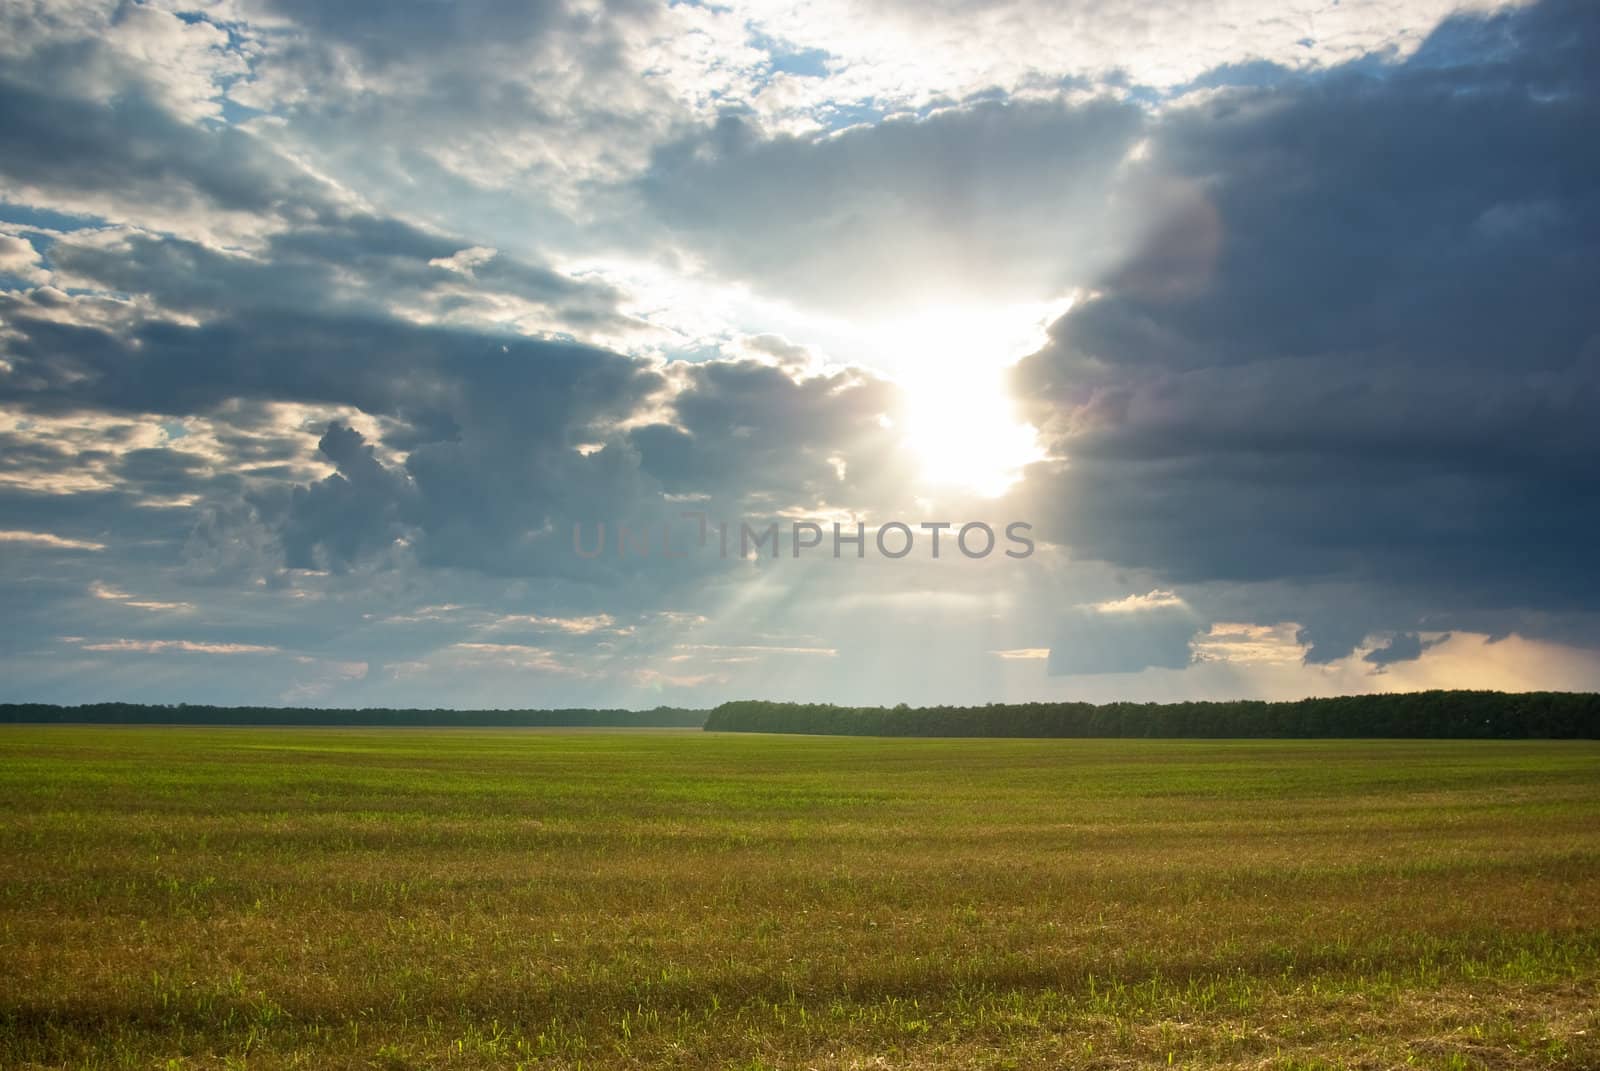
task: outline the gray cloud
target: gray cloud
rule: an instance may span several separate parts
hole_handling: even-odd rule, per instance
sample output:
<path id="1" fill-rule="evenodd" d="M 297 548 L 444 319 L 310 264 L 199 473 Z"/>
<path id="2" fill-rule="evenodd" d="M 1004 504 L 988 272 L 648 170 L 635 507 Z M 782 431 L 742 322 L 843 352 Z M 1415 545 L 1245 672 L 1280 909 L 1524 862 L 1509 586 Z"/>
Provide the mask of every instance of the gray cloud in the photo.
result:
<path id="1" fill-rule="evenodd" d="M 406 313 L 444 320 L 504 313 L 512 321 L 543 321 L 577 331 L 627 328 L 630 323 L 616 312 L 618 292 L 601 283 L 576 281 L 553 271 L 484 249 L 481 262 L 455 267 L 467 248 L 461 240 L 428 233 L 401 221 L 368 215 L 336 215 L 321 223 L 301 226 L 268 237 L 255 252 L 227 252 L 198 242 L 138 232 L 79 231 L 54 241 L 48 258 L 59 283 L 143 295 L 165 310 L 204 315 L 245 311 L 362 310 L 371 315 Z"/>
<path id="2" fill-rule="evenodd" d="M 1574 133 L 1600 120 L 1593 73 L 1600 50 L 1600 16 L 1590 4 L 1546 3 L 1525 11 L 1447 23 L 1410 62 L 1380 69 L 1366 64 L 1262 87 L 1226 88 L 1169 110 L 1153 130 L 1146 165 L 1162 182 L 1184 184 L 1216 214 L 1216 253 L 1196 261 L 1194 231 L 1153 230 L 1144 249 L 1052 328 L 1052 344 L 1020 365 L 1015 382 L 1067 465 L 1036 468 L 1020 497 L 1052 517 L 1051 534 L 1080 553 L 1185 581 L 1335 580 L 1372 587 L 1369 626 L 1308 621 L 1319 661 L 1346 654 L 1366 630 L 1406 625 L 1381 619 L 1401 602 L 1451 614 L 1542 608 L 1592 612 L 1598 598 L 1588 534 L 1600 520 L 1593 413 L 1600 396 L 1600 300 L 1593 263 L 1600 236 L 1600 152 Z"/>
<path id="3" fill-rule="evenodd" d="M 133 86 L 106 99 L 82 99 L 5 77 L 8 72 L 0 67 L 0 171 L 11 188 L 7 199 L 47 204 L 59 210 L 206 231 L 220 227 L 249 231 L 272 226 L 287 217 L 309 221 L 332 210 L 335 194 L 325 185 L 279 158 L 251 135 L 231 126 L 207 127 L 183 121 Z"/>
<path id="4" fill-rule="evenodd" d="M 1084 104 L 983 102 L 917 120 L 898 119 L 825 137 L 764 136 L 752 119 L 730 114 L 703 132 L 660 149 L 640 188 L 657 214 L 728 275 L 756 280 L 769 290 L 855 311 L 982 295 L 1011 301 L 1044 299 L 1093 276 L 1109 257 L 1114 240 L 1106 216 L 1113 180 L 1142 126 L 1141 112 L 1132 105 L 1100 100 Z"/>
<path id="5" fill-rule="evenodd" d="M 1426 650 L 1443 642 L 1449 638 L 1448 634 L 1438 639 L 1424 640 L 1415 632 L 1395 634 L 1378 647 L 1364 655 L 1364 661 L 1380 667 L 1419 659 Z"/>
<path id="6" fill-rule="evenodd" d="M 670 493 L 699 495 L 724 504 L 764 502 L 779 509 L 800 502 L 881 510 L 893 508 L 909 473 L 910 459 L 896 453 L 897 435 L 881 418 L 899 414 L 899 397 L 894 385 L 856 369 L 796 379 L 783 369 L 751 361 L 714 361 L 685 368 L 683 385 L 672 401 L 674 420 L 633 429 L 628 440 L 639 451 L 643 468 Z"/>
<path id="7" fill-rule="evenodd" d="M 1123 606 L 1080 606 L 1060 615 L 1048 660 L 1048 671 L 1054 675 L 1134 673 L 1151 668 L 1184 669 L 1192 660 L 1190 642 L 1205 626 L 1190 607 L 1172 599 L 1145 606 L 1132 599 Z"/>

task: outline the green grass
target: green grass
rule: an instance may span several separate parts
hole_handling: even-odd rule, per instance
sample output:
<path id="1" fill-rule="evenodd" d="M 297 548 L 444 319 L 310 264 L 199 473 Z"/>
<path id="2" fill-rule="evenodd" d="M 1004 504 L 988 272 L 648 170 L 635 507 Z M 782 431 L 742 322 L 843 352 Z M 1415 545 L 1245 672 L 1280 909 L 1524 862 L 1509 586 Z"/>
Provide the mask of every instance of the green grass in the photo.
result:
<path id="1" fill-rule="evenodd" d="M 909 1067 L 1596 1068 L 1600 1053 L 1600 745 L 1585 742 L 955 741 L 529 731 L 155 729 L 0 727 L 0 1068 Z"/>

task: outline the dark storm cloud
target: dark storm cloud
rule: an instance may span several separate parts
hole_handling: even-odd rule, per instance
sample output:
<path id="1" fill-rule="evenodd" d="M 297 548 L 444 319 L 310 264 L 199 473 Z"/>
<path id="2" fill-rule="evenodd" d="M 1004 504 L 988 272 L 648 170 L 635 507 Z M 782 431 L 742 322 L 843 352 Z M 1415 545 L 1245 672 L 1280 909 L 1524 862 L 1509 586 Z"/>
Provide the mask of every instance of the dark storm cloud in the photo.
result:
<path id="1" fill-rule="evenodd" d="M 161 321 L 114 329 L 29 318 L 19 303 L 10 318 L 20 331 L 8 347 L 9 370 L 0 375 L 0 400 L 40 414 L 97 411 L 197 416 L 249 430 L 251 402 L 347 406 L 388 419 L 404 463 L 385 465 L 359 433 L 338 423 L 324 429 L 318 452 L 336 473 L 308 486 L 250 492 L 256 518 L 277 534 L 289 567 L 343 569 L 406 540 L 421 562 L 516 575 L 584 569 L 569 549 L 572 523 L 651 523 L 677 515 L 665 495 L 703 496 L 732 511 L 878 502 L 898 483 L 883 466 L 892 456 L 880 418 L 895 405 L 890 386 L 858 371 L 798 380 L 757 362 L 713 362 L 683 369 L 674 382 L 647 362 L 584 346 L 354 317 L 240 315 L 192 327 Z M 223 489 L 241 462 L 284 461 L 282 439 L 228 438 L 218 438 L 232 452 L 213 477 L 191 456 L 160 448 L 106 456 L 112 477 L 134 480 L 149 495 Z M 94 451 L 40 447 L 15 462 L 38 472 L 83 470 Z M 667 419 L 620 432 L 617 427 L 658 397 L 671 403 Z"/>
<path id="2" fill-rule="evenodd" d="M 88 405 L 101 410 L 230 418 L 224 407 L 241 399 L 349 406 L 405 425 L 413 476 L 388 476 L 349 429 L 333 428 L 322 438 L 322 453 L 340 470 L 328 483 L 298 492 L 288 513 L 291 564 L 306 565 L 312 544 L 325 543 L 339 562 L 386 530 L 386 516 L 402 508 L 400 489 L 416 481 L 415 495 L 437 504 L 442 529 L 482 527 L 486 539 L 508 536 L 486 513 L 536 526 L 549 499 L 566 478 L 572 481 L 566 495 L 590 486 L 599 462 L 588 463 L 573 447 L 599 437 L 665 384 L 649 364 L 584 346 L 359 318 L 320 318 L 305 314 L 295 319 L 241 316 L 191 328 L 160 321 L 117 331 L 14 317 L 24 333 L 9 346 L 10 371 L 0 377 L 0 399 L 40 412 L 71 411 Z"/>
<path id="3" fill-rule="evenodd" d="M 345 567 L 366 552 L 380 548 L 401 536 L 412 489 L 403 474 L 385 468 L 360 433 L 339 423 L 330 424 L 317 446 L 338 471 L 318 483 L 294 488 L 284 524 L 285 564 L 291 568 Z"/>
<path id="4" fill-rule="evenodd" d="M 797 379 L 783 369 L 752 361 L 715 361 L 684 368 L 682 390 L 673 399 L 674 422 L 642 426 L 629 433 L 629 442 L 638 450 L 644 470 L 670 493 L 698 495 L 726 504 L 766 499 L 769 505 L 780 509 L 799 502 L 888 508 L 909 474 L 909 459 L 896 455 L 896 432 L 882 420 L 898 412 L 898 396 L 892 384 L 855 369 Z"/>
<path id="5" fill-rule="evenodd" d="M 1327 665 L 1347 657 L 1366 636 L 1370 614 L 1369 610 L 1354 623 L 1349 620 L 1334 622 L 1323 618 L 1314 626 L 1303 626 L 1297 631 L 1296 640 L 1305 647 L 1304 660 L 1307 665 Z"/>
<path id="6" fill-rule="evenodd" d="M 1354 65 L 1318 76 L 1217 91 L 1171 108 L 1153 126 L 1144 171 L 1155 187 L 1173 190 L 1175 224 L 1152 225 L 1142 248 L 1051 330 L 1051 344 L 1019 366 L 1015 383 L 1066 465 L 1037 467 L 1021 493 L 1077 553 L 1191 582 L 1335 579 L 1374 586 L 1368 621 L 1301 619 L 1320 662 L 1346 654 L 1367 630 L 1404 627 L 1382 608 L 1396 593 L 1441 614 L 1525 609 L 1593 611 L 1600 601 L 1590 536 L 1600 522 L 1600 236 L 1600 143 L 1585 133 L 1600 128 L 1600 7 L 1562 0 L 1486 19 L 1448 21 L 1412 59 L 1397 66 Z"/>
<path id="7" fill-rule="evenodd" d="M 686 584 L 711 558 L 695 563 L 580 559 L 572 550 L 574 524 L 592 535 L 604 523 L 615 540 L 618 524 L 653 533 L 688 509 L 710 511 L 712 521 L 795 508 L 882 502 L 890 491 L 884 472 L 874 469 L 882 454 L 877 417 L 890 402 L 884 383 L 858 376 L 796 382 L 764 365 L 715 363 L 696 367 L 671 397 L 680 423 L 655 422 L 620 432 L 581 423 L 577 406 L 567 424 L 490 419 L 488 402 L 454 413 L 459 431 L 448 438 L 411 443 L 403 465 L 385 467 L 359 433 L 333 424 L 318 445 L 339 471 L 314 485 L 296 488 L 282 511 L 287 562 L 292 567 L 343 568 L 406 539 L 422 563 L 517 576 L 554 575 L 605 581 L 651 573 Z M 740 421 L 703 420 L 699 411 L 727 404 L 727 381 L 743 379 Z M 786 414 L 769 424 L 743 422 L 763 411 Z M 839 473 L 856 468 L 854 481 Z"/>
<path id="8" fill-rule="evenodd" d="M 1134 673 L 1151 668 L 1183 669 L 1193 661 L 1190 642 L 1204 627 L 1191 609 L 1181 604 L 1126 610 L 1108 610 L 1091 606 L 1076 607 L 1059 616 L 1047 663 L 1050 674 L 1065 675 L 1113 673 Z"/>
<path id="9" fill-rule="evenodd" d="M 1423 640 L 1416 632 L 1395 634 L 1381 646 L 1370 651 L 1364 657 L 1364 661 L 1380 667 L 1419 659 L 1426 650 L 1443 642 L 1448 636 L 1432 640 Z"/>
<path id="10" fill-rule="evenodd" d="M 563 434 L 580 433 L 593 421 L 624 416 L 640 398 L 661 386 L 660 376 L 645 363 L 596 348 L 465 329 L 435 328 L 360 316 L 287 316 L 245 314 L 192 326 L 157 319 L 118 329 L 32 318 L 23 302 L 8 307 L 8 320 L 21 331 L 6 350 L 11 369 L 0 375 L 0 400 L 40 411 L 63 411 L 82 406 L 114 411 L 179 415 L 206 413 L 233 399 L 254 399 L 351 405 L 368 412 L 447 428 L 456 416 L 523 429 L 523 435 L 559 440 Z"/>

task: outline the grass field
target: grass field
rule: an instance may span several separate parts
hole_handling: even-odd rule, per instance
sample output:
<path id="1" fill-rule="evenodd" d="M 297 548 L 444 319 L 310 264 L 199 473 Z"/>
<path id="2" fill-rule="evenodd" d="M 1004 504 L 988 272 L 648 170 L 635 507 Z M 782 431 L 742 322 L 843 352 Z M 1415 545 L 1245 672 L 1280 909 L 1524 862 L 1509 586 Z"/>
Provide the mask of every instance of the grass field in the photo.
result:
<path id="1" fill-rule="evenodd" d="M 1600 744 L 1576 742 L 937 741 L 598 732 L 0 728 L 0 1068 L 857 1067 L 1600 1067 Z"/>

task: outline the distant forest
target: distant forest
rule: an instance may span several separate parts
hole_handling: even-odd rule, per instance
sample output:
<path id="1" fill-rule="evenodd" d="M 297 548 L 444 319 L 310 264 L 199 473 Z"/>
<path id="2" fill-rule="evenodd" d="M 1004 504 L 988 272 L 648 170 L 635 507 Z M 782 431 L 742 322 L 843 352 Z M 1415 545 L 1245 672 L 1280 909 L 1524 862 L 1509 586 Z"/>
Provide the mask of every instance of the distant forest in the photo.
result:
<path id="1" fill-rule="evenodd" d="M 976 707 L 854 707 L 750 701 L 724 703 L 712 710 L 704 726 L 709 731 L 888 736 L 963 737 L 1324 738 L 1456 738 L 1529 739 L 1600 738 L 1600 696 L 1594 693 L 1458 691 L 1432 691 L 1308 699 L 1286 702 L 1251 701 L 1093 704 L 1076 702 L 999 704 Z"/>
<path id="2" fill-rule="evenodd" d="M 975 707 L 863 707 L 747 701 L 725 703 L 710 711 L 668 707 L 639 711 L 619 709 L 543 709 L 469 710 L 438 709 L 246 707 L 109 703 L 69 706 L 42 704 L 0 704 L 0 723 L 288 726 L 572 727 L 702 727 L 710 731 L 877 736 L 968 737 L 1357 738 L 1459 738 L 1528 739 L 1600 738 L 1600 693 L 1431 691 L 1269 702 L 1257 701 L 1092 704 L 1075 702 L 998 704 Z"/>
<path id="3" fill-rule="evenodd" d="M 355 709 L 281 707 L 229 707 L 191 704 L 157 705 L 122 703 L 101 703 L 76 706 L 41 704 L 0 704 L 0 723 L 283 726 L 548 727 L 700 727 L 706 719 L 706 711 L 667 707 L 641 711 L 618 709 L 527 709 L 483 710 L 367 708 Z"/>

